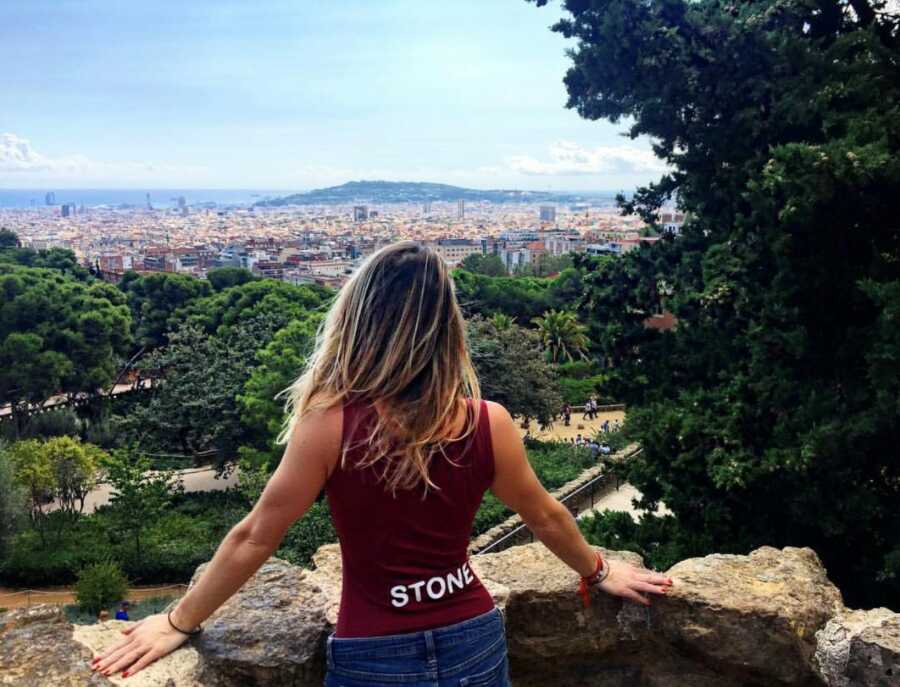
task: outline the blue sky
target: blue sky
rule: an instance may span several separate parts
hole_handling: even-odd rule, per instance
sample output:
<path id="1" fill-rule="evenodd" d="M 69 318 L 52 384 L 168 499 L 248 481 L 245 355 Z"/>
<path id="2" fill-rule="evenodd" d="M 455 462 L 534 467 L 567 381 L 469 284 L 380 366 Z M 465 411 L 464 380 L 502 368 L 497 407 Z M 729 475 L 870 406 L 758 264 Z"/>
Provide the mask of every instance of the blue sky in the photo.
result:
<path id="1" fill-rule="evenodd" d="M 540 9 L 522 0 L 193 0 L 171 1 L 3 0 L 0 4 L 0 94 L 0 188 L 76 187 L 160 187 L 306 189 L 361 179 L 423 180 L 479 187 L 590 190 L 628 189 L 659 176 L 661 167 L 646 143 L 621 136 L 626 125 L 584 121 L 565 106 L 566 40 L 548 29 L 561 11 L 557 3 Z"/>

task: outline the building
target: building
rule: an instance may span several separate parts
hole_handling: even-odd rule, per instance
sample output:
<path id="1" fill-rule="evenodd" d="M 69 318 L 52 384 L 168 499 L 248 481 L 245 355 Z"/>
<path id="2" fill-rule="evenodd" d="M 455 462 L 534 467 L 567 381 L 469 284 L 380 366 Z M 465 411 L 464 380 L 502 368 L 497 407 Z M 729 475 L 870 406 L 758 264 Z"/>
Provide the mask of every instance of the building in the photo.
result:
<path id="1" fill-rule="evenodd" d="M 664 212 L 661 212 L 659 222 L 664 233 L 670 233 L 674 235 L 678 235 L 685 220 L 684 213 L 673 211 L 668 211 Z"/>
<path id="2" fill-rule="evenodd" d="M 572 252 L 579 252 L 584 250 L 584 242 L 581 236 L 577 235 L 569 234 L 568 235 L 548 236 L 543 242 L 548 253 L 555 256 L 562 255 Z"/>
<path id="3" fill-rule="evenodd" d="M 458 202 L 457 218 L 462 221 L 465 217 L 465 199 L 459 199 Z"/>
<path id="4" fill-rule="evenodd" d="M 496 253 L 503 263 L 509 273 L 513 273 L 517 268 L 531 263 L 531 251 L 526 247 L 502 247 Z"/>
<path id="5" fill-rule="evenodd" d="M 63 204 L 60 209 L 62 218 L 68 217 L 72 214 L 72 210 L 74 206 L 67 204 Z"/>
<path id="6" fill-rule="evenodd" d="M 354 206 L 353 211 L 353 218 L 354 222 L 360 222 L 365 221 L 369 218 L 369 214 L 367 206 Z"/>
<path id="7" fill-rule="evenodd" d="M 425 201 L 423 204 L 423 214 L 428 216 L 431 212 L 431 208 L 432 204 L 431 201 Z"/>
<path id="8" fill-rule="evenodd" d="M 556 223 L 556 210 L 555 206 L 540 206 L 540 222 Z"/>
<path id="9" fill-rule="evenodd" d="M 56 204 L 55 192 L 48 192 L 45 196 L 45 203 L 48 207 Z"/>
<path id="10" fill-rule="evenodd" d="M 462 239 L 440 239 L 436 242 L 426 244 L 433 249 L 450 267 L 455 267 L 470 255 L 475 254 L 481 255 L 485 252 L 483 246 L 482 241 L 478 240 Z"/>

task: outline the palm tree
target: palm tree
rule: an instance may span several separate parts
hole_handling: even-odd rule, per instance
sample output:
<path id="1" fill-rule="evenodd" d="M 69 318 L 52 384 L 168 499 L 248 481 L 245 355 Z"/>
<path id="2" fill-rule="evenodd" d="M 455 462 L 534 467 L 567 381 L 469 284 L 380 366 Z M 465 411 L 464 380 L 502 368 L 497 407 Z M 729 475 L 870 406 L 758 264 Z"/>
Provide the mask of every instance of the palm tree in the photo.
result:
<path id="1" fill-rule="evenodd" d="M 582 359 L 587 359 L 587 349 L 590 342 L 586 335 L 587 327 L 579 323 L 574 313 L 566 311 L 557 311 L 552 309 L 544 313 L 543 317 L 533 318 L 532 322 L 536 324 L 549 360 L 555 364 L 563 360 L 573 361 L 576 353 Z"/>
<path id="2" fill-rule="evenodd" d="M 515 323 L 515 318 L 503 313 L 494 313 L 489 320 L 494 327 L 498 332 L 506 330 Z"/>

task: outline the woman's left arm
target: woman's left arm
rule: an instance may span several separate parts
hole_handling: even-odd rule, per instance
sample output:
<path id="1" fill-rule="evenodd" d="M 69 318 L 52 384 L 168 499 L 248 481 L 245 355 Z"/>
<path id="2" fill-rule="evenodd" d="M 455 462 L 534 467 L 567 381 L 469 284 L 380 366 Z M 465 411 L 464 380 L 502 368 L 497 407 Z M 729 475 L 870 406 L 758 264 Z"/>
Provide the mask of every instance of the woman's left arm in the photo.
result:
<path id="1" fill-rule="evenodd" d="M 296 424 L 281 461 L 251 512 L 228 532 L 197 583 L 179 602 L 170 614 L 173 625 L 186 631 L 196 628 L 239 589 L 277 549 L 290 525 L 305 514 L 323 488 L 339 457 L 342 432 L 342 409 L 338 407 L 319 412 L 311 412 Z M 133 675 L 150 663 L 174 650 L 187 639 L 187 635 L 173 629 L 165 613 L 148 617 L 124 631 L 126 637 L 94 659 L 92 667 L 106 676 L 123 670 L 123 676 Z"/>

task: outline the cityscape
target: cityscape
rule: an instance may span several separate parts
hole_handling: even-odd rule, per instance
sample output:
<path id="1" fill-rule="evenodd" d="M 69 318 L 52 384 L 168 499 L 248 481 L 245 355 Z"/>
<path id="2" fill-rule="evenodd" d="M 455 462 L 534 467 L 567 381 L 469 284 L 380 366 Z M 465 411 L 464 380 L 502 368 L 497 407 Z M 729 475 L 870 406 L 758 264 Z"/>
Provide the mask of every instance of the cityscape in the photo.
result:
<path id="1" fill-rule="evenodd" d="M 529 265 L 538 265 L 544 256 L 559 256 L 574 253 L 617 255 L 658 240 L 661 232 L 677 234 L 685 216 L 671 208 L 660 213 L 658 230 L 651 229 L 638 216 L 623 216 L 610 197 L 550 203 L 471 201 L 374 202 L 339 204 L 288 204 L 250 199 L 242 204 L 203 203 L 189 204 L 183 195 L 165 199 L 167 204 L 156 207 L 153 199 L 161 194 L 146 192 L 144 206 L 115 206 L 56 203 L 57 192 L 45 192 L 42 204 L 21 208 L 0 208 L 0 225 L 17 233 L 24 246 L 38 250 L 53 248 L 71 249 L 82 264 L 115 283 L 127 271 L 181 273 L 203 278 L 210 269 L 229 267 L 245 268 L 255 274 L 296 284 L 312 283 L 339 288 L 365 256 L 396 240 L 415 240 L 431 246 L 453 268 L 471 254 L 497 255 L 510 275 Z M 380 194 L 402 184 L 383 183 Z"/>

